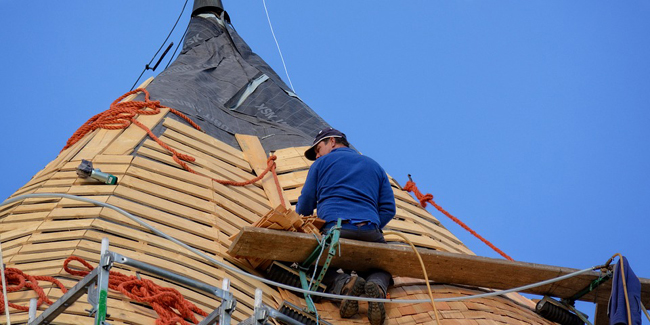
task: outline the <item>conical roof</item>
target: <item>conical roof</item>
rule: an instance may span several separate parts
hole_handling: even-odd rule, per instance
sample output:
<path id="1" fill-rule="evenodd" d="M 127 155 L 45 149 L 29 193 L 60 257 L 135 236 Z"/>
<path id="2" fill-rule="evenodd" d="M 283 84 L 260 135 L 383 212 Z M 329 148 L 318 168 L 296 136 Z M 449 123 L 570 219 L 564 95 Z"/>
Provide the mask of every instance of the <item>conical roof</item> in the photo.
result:
<path id="1" fill-rule="evenodd" d="M 134 148 L 136 152 L 126 154 L 127 150 L 118 154 L 116 150 L 117 144 L 122 142 L 126 139 L 130 139 L 130 135 L 126 132 L 117 134 L 112 143 L 105 141 L 102 143 L 96 134 L 91 136 L 96 140 L 89 139 L 87 143 L 83 146 L 79 146 L 75 150 L 65 153 L 44 170 L 36 175 L 25 187 L 15 193 L 17 194 L 40 191 L 65 191 L 69 193 L 73 193 L 85 195 L 91 195 L 100 198 L 106 197 L 109 200 L 115 200 L 124 199 L 137 202 L 141 196 L 151 195 L 155 198 L 161 198 L 165 201 L 172 202 L 178 201 L 178 197 L 174 199 L 175 192 L 168 197 L 164 197 L 160 192 L 147 189 L 151 185 L 129 183 L 129 181 L 137 183 L 143 181 L 148 184 L 156 184 L 155 178 L 167 175 L 168 172 L 157 171 L 153 176 L 143 176 L 137 168 L 131 169 L 134 167 L 140 167 L 146 171 L 154 170 L 159 166 L 152 163 L 150 161 L 161 163 L 166 167 L 175 165 L 174 163 L 161 156 L 156 156 L 156 152 L 161 153 L 160 149 L 154 149 L 154 144 L 145 139 L 142 141 L 132 141 L 138 144 Z M 67 237 L 63 236 L 64 239 L 69 239 L 73 242 L 67 243 L 70 247 L 74 248 L 74 252 L 83 254 L 84 251 L 93 250 L 84 240 L 96 243 L 98 236 L 94 236 L 93 232 L 111 234 L 112 230 L 108 230 L 115 221 L 107 217 L 99 215 L 102 218 L 97 218 L 98 221 L 90 228 L 83 228 L 85 227 L 80 220 L 87 218 L 92 219 L 94 214 L 85 210 L 81 211 L 77 209 L 85 209 L 90 207 L 75 205 L 69 202 L 53 200 L 31 200 L 20 206 L 14 206 L 10 210 L 3 210 L 3 218 L 11 216 L 12 218 L 4 220 L 7 225 L 12 224 L 6 228 L 3 227 L 3 231 L 8 230 L 24 230 L 21 232 L 12 232 L 11 236 L 5 237 L 11 240 L 19 240 L 14 242 L 12 248 L 7 249 L 10 257 L 12 253 L 16 252 L 15 256 L 26 256 L 17 258 L 13 263 L 28 264 L 36 260 L 42 259 L 46 255 L 45 259 L 50 263 L 46 265 L 54 265 L 57 259 L 48 260 L 53 254 L 47 255 L 52 250 L 46 246 L 51 246 L 53 242 L 50 236 L 58 236 L 57 232 L 63 230 L 67 231 L 81 230 L 86 231 L 79 241 L 76 247 L 74 243 L 76 237 Z M 254 134 L 261 137 L 262 144 L 267 151 L 281 149 L 286 149 L 293 152 L 287 155 L 283 158 L 291 158 L 298 161 L 299 155 L 294 154 L 301 151 L 290 148 L 308 143 L 311 138 L 309 132 L 293 126 L 289 127 L 280 123 L 276 120 L 271 119 L 264 121 L 264 114 L 255 105 L 260 103 L 253 103 L 250 105 L 239 106 L 237 109 L 228 111 L 222 109 L 220 113 L 220 117 L 214 121 L 208 121 L 208 119 L 202 118 L 206 120 L 201 122 L 201 112 L 199 106 L 185 105 L 182 103 L 177 103 L 177 105 L 173 105 L 173 99 L 163 97 L 168 93 L 165 89 L 163 80 L 168 77 L 170 82 L 180 82 L 182 86 L 186 81 L 180 71 L 183 64 L 191 65 L 197 61 L 182 62 L 180 58 L 170 67 L 169 74 L 163 73 L 148 86 L 154 98 L 162 100 L 165 105 L 176 108 L 186 113 L 196 120 L 198 124 L 203 124 L 204 129 L 208 130 L 208 135 L 213 138 L 221 141 L 236 149 L 240 149 L 237 142 L 234 139 L 233 133 L 241 133 Z M 87 159 L 92 159 L 96 164 L 104 170 L 112 171 L 123 179 L 126 178 L 126 182 L 112 189 L 118 191 L 133 189 L 137 190 L 134 196 L 122 193 L 116 194 L 109 189 L 102 186 L 96 186 L 75 179 L 72 173 L 79 160 L 83 155 Z M 167 125 L 163 125 L 156 130 L 156 134 L 163 135 L 167 131 L 168 138 L 172 140 L 177 140 L 181 137 L 185 142 L 179 141 L 174 145 L 192 152 L 192 150 L 186 147 L 191 146 L 186 143 L 192 140 L 199 141 L 200 147 L 205 143 L 211 143 L 212 141 L 190 131 L 179 124 L 174 124 L 172 115 L 165 116 Z M 243 60 L 251 66 L 242 67 L 242 71 L 252 70 L 263 71 L 265 75 L 269 76 L 269 80 L 262 84 L 271 86 L 269 81 L 273 81 L 273 85 L 283 92 L 287 94 L 289 98 L 286 102 L 298 103 L 297 107 L 301 107 L 307 112 L 312 112 L 303 103 L 291 96 L 287 88 L 273 72 L 262 67 L 260 62 L 256 62 L 256 60 Z M 206 160 L 199 162 L 210 167 L 205 168 L 218 170 L 219 161 L 225 162 L 232 167 L 234 158 L 229 156 L 225 160 L 221 154 L 219 159 L 214 157 L 210 154 L 206 154 L 209 156 L 201 156 Z M 488 309 L 478 306 L 474 306 L 470 308 L 466 306 L 469 311 L 482 311 L 477 313 L 472 313 L 475 315 L 480 314 L 484 316 L 475 318 L 479 324 L 481 319 L 490 319 L 489 313 L 498 314 L 493 312 L 499 308 L 492 309 Z M 222 125 L 222 129 L 218 127 L 220 118 L 226 120 L 234 117 L 243 122 L 237 122 L 237 131 L 234 131 L 234 127 L 227 129 Z M 200 98 L 207 93 L 200 91 L 192 93 L 193 89 L 189 87 L 178 93 L 176 97 L 181 96 L 194 95 L 188 97 Z M 216 199 L 195 194 L 189 194 L 192 196 L 199 197 L 212 203 L 217 210 L 220 205 L 229 205 L 224 201 L 218 201 L 221 199 Z M 243 156 L 239 157 L 237 152 L 232 150 L 231 154 L 242 159 L 238 167 L 242 170 L 249 172 L 250 176 L 254 175 L 251 166 L 247 167 L 243 161 L 248 161 Z M 51 270 L 57 267 L 50 268 L 41 264 L 34 266 L 33 270 L 43 270 L 42 274 L 57 274 Z M 395 319 L 405 316 L 404 321 L 410 321 L 409 315 L 418 322 L 422 320 L 414 316 L 408 312 L 393 315 Z M 44 222 L 47 221 L 49 225 L 39 224 L 44 232 L 39 234 L 34 232 L 35 228 L 31 228 L 30 222 L 34 224 L 37 222 Z M 287 194 L 290 195 L 298 192 L 295 183 L 294 179 L 290 185 L 284 186 L 285 190 L 294 191 Z M 246 85 L 255 78 L 260 76 L 254 74 L 244 74 L 241 79 L 246 81 Z M 298 167 L 291 165 L 285 172 L 289 171 L 304 172 L 307 165 L 302 165 L 302 167 Z M 74 223 L 66 223 L 65 226 L 55 226 L 52 228 L 48 228 L 51 221 L 76 222 Z M 164 183 L 166 188 L 171 188 L 172 179 L 160 178 L 157 182 Z M 156 252 L 152 247 L 150 251 L 146 251 L 145 255 L 149 254 L 155 256 L 168 254 L 164 252 Z M 215 142 L 215 150 L 228 151 L 231 149 L 224 149 L 222 142 Z M 213 228 L 227 228 L 231 226 L 228 221 L 217 226 L 212 225 Z M 202 183 L 197 180 L 189 181 L 176 175 L 171 178 L 179 178 L 186 183 Z M 212 191 L 216 191 L 213 187 L 219 187 L 214 184 L 210 185 L 206 183 L 201 187 L 208 188 Z M 459 318 L 463 318 L 467 319 L 463 313 L 459 314 L 453 309 L 449 314 L 454 314 Z M 246 214 L 245 210 L 251 211 L 251 203 L 246 203 L 245 209 L 240 211 L 241 214 Z M 140 158 L 147 159 L 146 163 L 147 167 L 140 166 L 137 164 L 145 164 L 139 161 L 135 162 Z M 254 201 L 265 201 L 249 193 L 248 199 L 254 198 Z M 103 225 L 100 221 L 104 219 L 110 220 L 110 227 Z M 226 108 L 228 102 L 222 97 L 217 102 L 222 101 L 221 105 Z M 407 211 L 414 214 L 407 208 L 416 209 L 404 204 L 402 211 Z M 186 138 L 176 135 L 172 131 L 179 133 L 185 132 L 190 134 L 185 134 Z M 407 202 L 415 207 L 415 202 L 411 200 L 404 198 L 404 202 Z M 155 208 L 157 214 L 160 211 L 170 213 L 164 208 Z M 442 239 L 437 237 L 431 238 L 423 233 L 421 237 L 428 237 L 436 241 Z M 241 93 L 237 92 L 231 92 L 232 96 L 228 99 L 234 98 Z M 120 238 L 132 230 L 128 230 L 123 233 L 116 234 Z M 174 75 L 172 67 L 179 68 L 179 73 Z M 460 250 L 463 246 L 458 242 L 452 241 Z M 202 211 L 209 210 L 211 214 L 211 208 L 203 207 L 197 211 Z M 149 203 L 140 203 L 141 206 L 148 207 L 153 206 Z M 258 190 L 252 189 L 251 191 L 255 191 L 261 197 L 265 196 Z M 257 202 L 267 209 L 271 204 L 261 204 L 264 202 Z M 240 132 L 238 131 L 249 130 L 254 129 L 252 132 Z M 232 209 L 240 209 L 235 205 L 229 207 Z M 151 126 L 160 125 L 156 120 Z M 294 176 L 287 176 L 292 174 L 287 174 L 286 178 L 297 178 Z M 228 201 L 235 201 L 239 199 L 228 198 Z M 177 192 L 186 193 L 185 188 Z M 234 174 L 239 173 L 234 170 L 229 170 Z M 242 174 L 237 175 L 242 178 L 247 175 Z M 194 151 L 195 155 L 200 156 L 199 152 Z M 203 22 L 211 20 L 213 18 L 207 18 Z M 218 38 L 218 35 L 212 35 L 212 38 Z M 182 206 L 187 206 L 187 202 L 183 202 Z M 184 54 L 190 54 L 191 50 L 185 52 Z M 17 224 L 17 219 L 21 222 L 28 222 Z M 29 238 L 25 237 L 27 233 L 30 233 Z M 46 237 L 38 237 L 44 233 Z M 241 292 L 249 292 L 250 288 Z M 490 306 L 489 302 L 482 305 Z M 211 165 L 207 162 L 213 162 L 215 165 Z M 45 217 L 45 211 L 50 218 Z M 458 310 L 464 310 L 459 305 Z M 177 210 L 174 214 L 181 214 Z M 157 245 L 165 246 L 161 242 Z M 231 222 L 236 219 L 227 219 Z M 200 30 L 199 32 L 206 32 L 206 30 Z M 217 275 L 215 279 L 221 279 Z M 270 298 L 267 295 L 267 303 Z M 421 217 L 427 219 L 426 215 Z M 117 238 L 113 241 L 119 242 Z M 128 246 L 133 244 L 122 244 Z M 506 302 L 503 304 L 507 305 L 510 303 Z M 109 151 L 110 144 L 113 144 Z M 27 232 L 23 229 L 30 229 Z M 28 254 L 35 254 L 33 257 Z M 242 111 L 237 111 L 240 107 Z M 244 109 L 249 110 L 244 113 Z M 256 129 L 259 133 L 254 133 Z M 261 211 L 261 207 L 256 207 Z M 453 235 L 449 235 L 456 240 Z M 37 247 L 40 243 L 42 247 Z M 114 157 L 105 157 L 107 156 L 116 156 Z M 421 243 L 422 247 L 426 245 Z M 455 319 L 453 316 L 449 319 Z M 236 35 L 233 40 L 237 39 Z M 505 319 L 503 322 L 508 323 Z M 79 218 L 79 220 L 71 220 Z M 3 240 L 3 248 L 4 246 L 4 238 Z M 239 90 L 243 89 L 240 86 Z M 189 214 L 189 211 L 184 212 Z M 155 247 L 155 244 L 150 245 Z M 58 259 L 62 258 L 59 255 Z M 95 131 L 99 133 L 102 131 Z M 212 161 L 209 159 L 216 159 Z M 279 166 L 282 164 L 278 162 Z M 364 321 L 360 319 L 359 322 Z M 69 208 L 69 210 L 63 211 Z M 176 226 L 173 222 L 171 223 Z M 159 180 L 164 179 L 164 181 Z M 421 240 L 426 241 L 426 239 Z"/>

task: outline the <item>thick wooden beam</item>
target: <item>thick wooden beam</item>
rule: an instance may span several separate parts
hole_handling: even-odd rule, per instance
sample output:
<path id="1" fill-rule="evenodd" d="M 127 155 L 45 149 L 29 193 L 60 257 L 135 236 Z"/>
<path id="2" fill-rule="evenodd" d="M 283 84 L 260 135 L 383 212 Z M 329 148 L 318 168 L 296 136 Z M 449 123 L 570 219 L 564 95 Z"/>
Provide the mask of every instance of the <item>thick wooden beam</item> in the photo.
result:
<path id="1" fill-rule="evenodd" d="M 250 135 L 235 134 L 235 136 L 243 152 L 244 156 L 258 176 L 267 168 L 267 156 L 258 137 Z M 280 205 L 281 205 L 283 201 L 286 208 L 290 208 L 290 202 L 286 199 L 281 199 L 285 196 L 282 189 L 278 189 L 271 173 L 270 172 L 261 180 L 264 191 L 270 201 L 270 205 L 274 207 Z"/>
<path id="2" fill-rule="evenodd" d="M 500 290 L 513 288 L 543 281 L 578 271 L 577 269 L 497 259 L 444 252 L 427 249 L 418 249 L 426 267 L 429 280 L 437 282 L 491 288 Z M 383 269 L 396 276 L 423 278 L 422 270 L 416 255 L 410 247 L 405 245 L 372 243 L 345 239 L 341 239 L 341 256 L 335 256 L 331 266 L 362 271 L 372 268 Z M 282 261 L 299 262 L 305 260 L 317 245 L 313 235 L 245 226 L 232 242 L 228 252 L 234 256 L 263 258 Z M 564 298 L 569 298 L 587 286 L 592 281 L 598 278 L 599 272 L 593 271 L 547 285 L 522 291 L 528 293 Z M 606 305 L 611 291 L 611 280 L 579 299 Z M 640 278 L 642 286 L 642 302 L 647 303 L 650 299 L 650 279 Z"/>

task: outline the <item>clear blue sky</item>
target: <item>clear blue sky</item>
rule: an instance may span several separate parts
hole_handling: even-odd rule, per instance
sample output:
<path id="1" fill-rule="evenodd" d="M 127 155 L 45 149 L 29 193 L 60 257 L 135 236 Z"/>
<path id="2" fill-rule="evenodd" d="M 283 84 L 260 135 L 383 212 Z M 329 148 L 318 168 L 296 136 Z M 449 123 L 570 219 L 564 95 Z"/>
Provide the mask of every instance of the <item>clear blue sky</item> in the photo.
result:
<path id="1" fill-rule="evenodd" d="M 419 1 L 269 1 L 268 8 L 296 93 L 333 126 L 344 131 L 359 150 L 380 162 L 402 185 L 411 173 L 422 191 L 434 194 L 435 201 L 517 260 L 582 269 L 602 263 L 618 251 L 627 256 L 638 276 L 650 278 L 650 261 L 645 253 L 650 205 L 650 3 L 646 1 Z M 2 52 L 1 105 L 4 117 L 0 122 L 3 153 L 0 200 L 9 196 L 54 158 L 71 134 L 90 117 L 106 109 L 113 100 L 128 91 L 168 33 L 182 7 L 183 1 L 27 1 L 0 0 Z M 237 30 L 253 49 L 287 80 L 260 0 L 222 0 Z M 436 210 L 432 213 L 478 255 L 493 257 L 499 256 Z M 190 16 L 191 1 L 172 39 L 177 44 Z M 580 308 L 591 313 L 589 305 Z"/>

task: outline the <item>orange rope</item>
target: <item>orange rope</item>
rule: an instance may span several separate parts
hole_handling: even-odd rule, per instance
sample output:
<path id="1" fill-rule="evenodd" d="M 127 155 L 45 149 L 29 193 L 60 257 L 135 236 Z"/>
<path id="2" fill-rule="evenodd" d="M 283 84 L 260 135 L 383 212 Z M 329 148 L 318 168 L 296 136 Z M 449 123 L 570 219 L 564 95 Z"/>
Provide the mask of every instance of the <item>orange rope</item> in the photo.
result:
<path id="1" fill-rule="evenodd" d="M 200 323 L 195 316 L 195 313 L 206 317 L 208 314 L 189 301 L 185 300 L 183 296 L 176 289 L 170 288 L 162 287 L 147 279 L 139 279 L 134 276 L 130 276 L 117 272 L 111 271 L 109 278 L 109 288 L 121 292 L 129 298 L 138 302 L 150 304 L 159 316 L 155 323 L 158 325 L 174 325 L 178 323 L 185 325 L 191 324 L 184 319 L 190 319 L 194 325 Z M 69 273 L 73 275 L 84 276 L 94 269 L 91 265 L 80 257 L 71 256 L 64 261 L 64 269 Z M 89 271 L 76 271 L 69 268 L 68 265 L 72 261 L 77 261 L 84 265 Z"/>
<path id="2" fill-rule="evenodd" d="M 409 192 L 413 192 L 419 201 L 422 207 L 425 208 L 427 203 L 431 203 L 437 209 L 470 233 L 483 242 L 495 251 L 505 258 L 511 261 L 515 261 L 511 257 L 506 254 L 487 240 L 485 239 L 460 220 L 452 215 L 437 204 L 433 200 L 433 195 L 429 194 L 423 195 L 412 180 L 409 180 L 403 188 L 405 190 Z"/>
<path id="3" fill-rule="evenodd" d="M 128 127 L 132 123 L 141 128 L 157 143 L 172 154 L 172 159 L 187 171 L 195 174 L 211 178 L 215 182 L 225 185 L 240 186 L 245 186 L 256 182 L 260 180 L 271 170 L 283 205 L 285 204 L 282 194 L 282 190 L 275 170 L 276 168 L 275 161 L 277 157 L 273 155 L 267 159 L 267 169 L 255 178 L 247 181 L 239 182 L 227 180 L 219 180 L 200 173 L 192 169 L 186 162 L 194 162 L 195 158 L 189 155 L 178 152 L 166 144 L 161 140 L 146 126 L 136 120 L 137 115 L 152 115 L 159 114 L 161 108 L 168 108 L 173 113 L 185 120 L 197 130 L 202 129 L 188 117 L 180 112 L 171 108 L 164 106 L 158 101 L 151 101 L 149 98 L 149 92 L 143 88 L 138 88 L 123 95 L 117 99 L 111 104 L 109 109 L 92 117 L 77 130 L 67 142 L 62 151 L 68 148 L 83 138 L 86 134 L 99 128 L 108 129 L 123 129 Z M 121 102 L 124 98 L 140 92 L 145 93 L 145 101 L 133 101 Z"/>
<path id="4" fill-rule="evenodd" d="M 33 276 L 26 274 L 20 270 L 15 268 L 7 268 L 5 271 L 5 276 L 7 284 L 7 292 L 15 292 L 26 288 L 34 290 L 38 296 L 37 306 L 41 306 L 43 302 L 51 306 L 53 303 L 47 296 L 39 285 L 38 280 L 47 281 L 52 283 L 59 287 L 59 288 L 64 294 L 68 291 L 61 282 L 50 276 Z M 8 305 L 13 308 L 23 311 L 29 311 L 29 306 L 22 306 L 9 302 Z M 0 296 L 0 313 L 4 313 L 4 297 Z M 13 283 L 16 286 L 8 286 Z"/>

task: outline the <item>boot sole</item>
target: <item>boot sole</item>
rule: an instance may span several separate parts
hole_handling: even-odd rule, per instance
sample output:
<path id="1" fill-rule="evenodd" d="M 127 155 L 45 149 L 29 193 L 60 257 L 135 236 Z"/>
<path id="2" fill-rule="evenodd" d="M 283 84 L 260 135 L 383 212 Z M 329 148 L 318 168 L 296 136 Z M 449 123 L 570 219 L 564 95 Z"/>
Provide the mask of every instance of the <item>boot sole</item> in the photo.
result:
<path id="1" fill-rule="evenodd" d="M 351 300 L 345 299 L 341 302 L 340 309 L 340 316 L 343 318 L 349 318 L 353 316 L 358 313 L 359 306 L 357 300 Z M 352 285 L 352 289 L 347 292 L 345 287 L 341 293 L 342 295 L 355 296 L 359 296 L 364 293 L 366 282 L 362 277 L 356 277 L 355 281 Z"/>
<path id="2" fill-rule="evenodd" d="M 367 315 L 371 325 L 381 325 L 385 322 L 386 313 L 384 303 L 378 302 L 369 302 Z M 376 284 L 372 282 L 366 282 L 365 287 L 365 293 L 367 297 L 372 298 L 384 298 L 383 293 L 380 287 Z"/>

